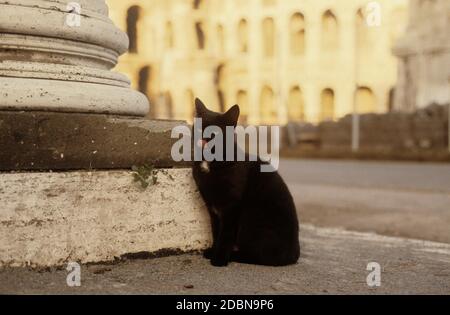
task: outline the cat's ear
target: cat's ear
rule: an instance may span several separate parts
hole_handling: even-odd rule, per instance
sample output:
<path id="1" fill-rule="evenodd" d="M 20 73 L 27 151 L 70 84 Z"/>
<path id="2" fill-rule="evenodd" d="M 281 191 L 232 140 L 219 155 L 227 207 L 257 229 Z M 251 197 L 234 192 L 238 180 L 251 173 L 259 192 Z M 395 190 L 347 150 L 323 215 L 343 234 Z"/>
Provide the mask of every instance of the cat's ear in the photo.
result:
<path id="1" fill-rule="evenodd" d="M 208 111 L 206 107 L 202 101 L 198 98 L 196 98 L 195 101 L 196 114 L 198 117 L 203 115 L 204 114 Z"/>
<path id="2" fill-rule="evenodd" d="M 238 105 L 235 105 L 229 109 L 223 116 L 225 120 L 228 125 L 232 125 L 236 126 L 237 125 L 240 114 L 240 109 Z"/>

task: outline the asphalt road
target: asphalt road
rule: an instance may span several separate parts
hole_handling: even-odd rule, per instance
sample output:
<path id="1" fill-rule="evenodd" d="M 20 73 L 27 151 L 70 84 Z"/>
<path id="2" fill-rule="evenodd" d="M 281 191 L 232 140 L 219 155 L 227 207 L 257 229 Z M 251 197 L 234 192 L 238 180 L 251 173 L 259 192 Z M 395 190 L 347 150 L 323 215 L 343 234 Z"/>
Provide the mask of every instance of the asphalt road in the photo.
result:
<path id="1" fill-rule="evenodd" d="M 319 227 L 333 227 L 365 232 L 375 232 L 379 234 L 450 243 L 450 164 L 411 163 L 407 162 L 385 162 L 310 160 L 282 160 L 280 164 L 280 172 L 288 184 L 295 199 L 302 223 L 312 224 Z"/>

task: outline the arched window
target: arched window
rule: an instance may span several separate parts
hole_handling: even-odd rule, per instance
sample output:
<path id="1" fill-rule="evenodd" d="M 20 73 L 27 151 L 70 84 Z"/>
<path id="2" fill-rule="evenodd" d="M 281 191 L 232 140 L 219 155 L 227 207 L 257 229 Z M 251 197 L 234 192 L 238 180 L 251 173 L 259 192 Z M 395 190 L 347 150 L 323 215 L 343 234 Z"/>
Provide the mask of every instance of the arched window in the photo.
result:
<path id="1" fill-rule="evenodd" d="M 149 66 L 144 66 L 144 67 L 140 69 L 139 74 L 138 88 L 140 92 L 144 94 L 148 97 L 150 97 L 150 84 L 152 72 L 152 68 Z"/>
<path id="2" fill-rule="evenodd" d="M 366 16 L 363 9 L 359 9 L 356 14 L 356 46 L 358 54 L 363 55 L 362 58 L 366 58 L 363 56 L 373 51 L 374 46 L 376 45 L 376 41 L 378 36 L 377 31 L 380 28 L 374 27 L 368 27 L 366 20 Z"/>
<path id="3" fill-rule="evenodd" d="M 138 89 L 141 93 L 145 94 L 150 101 L 151 102 L 153 102 L 153 92 L 151 87 L 152 79 L 152 70 L 151 66 L 145 66 L 140 69 L 138 77 Z M 149 116 L 153 118 L 155 118 L 156 112 L 155 108 L 153 105 L 150 110 Z"/>
<path id="4" fill-rule="evenodd" d="M 184 119 L 188 121 L 188 122 L 192 122 L 194 118 L 195 108 L 195 100 L 193 91 L 189 89 L 185 91 L 184 102 L 184 111 L 185 115 Z"/>
<path id="5" fill-rule="evenodd" d="M 197 22 L 195 25 L 196 34 L 197 40 L 197 48 L 201 50 L 204 50 L 206 45 L 206 36 L 204 31 L 204 27 L 202 22 Z"/>
<path id="6" fill-rule="evenodd" d="M 358 113 L 362 114 L 367 113 L 372 113 L 376 111 L 376 100 L 375 96 L 373 92 L 370 88 L 366 87 L 359 87 L 356 92 L 356 106 Z"/>
<path id="7" fill-rule="evenodd" d="M 292 55 L 297 56 L 303 55 L 305 52 L 305 22 L 303 14 L 297 13 L 292 16 L 290 23 L 290 35 L 291 51 Z"/>
<path id="8" fill-rule="evenodd" d="M 243 53 L 249 52 L 248 51 L 248 24 L 246 20 L 244 19 L 239 20 L 238 31 L 239 51 Z"/>
<path id="9" fill-rule="evenodd" d="M 332 11 L 328 10 L 323 14 L 322 19 L 322 29 L 321 33 L 322 37 L 321 39 L 322 49 L 326 51 L 330 51 L 338 49 L 339 45 L 339 27 L 337 19 Z"/>
<path id="10" fill-rule="evenodd" d="M 264 124 L 272 124 L 276 122 L 277 122 L 278 114 L 275 105 L 275 96 L 273 91 L 270 87 L 266 86 L 262 88 L 261 95 L 261 102 L 260 100 L 261 108 L 261 122 Z"/>
<path id="11" fill-rule="evenodd" d="M 395 87 L 393 87 L 389 90 L 388 97 L 388 111 L 390 112 L 394 111 L 395 97 L 395 91 L 396 93 Z"/>
<path id="12" fill-rule="evenodd" d="M 223 25 L 219 24 L 217 27 L 217 35 L 218 49 L 220 53 L 224 54 L 225 52 L 225 38 L 224 29 Z"/>
<path id="13" fill-rule="evenodd" d="M 197 10 L 199 9 L 203 9 L 202 8 L 204 4 L 204 0 L 194 0 L 193 3 L 193 8 Z"/>
<path id="14" fill-rule="evenodd" d="M 333 90 L 328 88 L 322 91 L 321 96 L 321 110 L 320 119 L 323 121 L 329 120 L 333 120 L 335 117 L 335 95 Z"/>
<path id="15" fill-rule="evenodd" d="M 140 19 L 141 8 L 138 6 L 133 6 L 128 9 L 127 14 L 127 34 L 129 38 L 129 52 L 132 53 L 138 53 L 138 26 L 137 28 L 139 17 Z"/>
<path id="16" fill-rule="evenodd" d="M 166 23 L 165 30 L 165 43 L 166 49 L 170 49 L 174 48 L 174 35 L 173 26 L 171 22 L 170 21 Z"/>
<path id="17" fill-rule="evenodd" d="M 296 86 L 291 89 L 289 93 L 288 104 L 288 116 L 290 121 L 304 121 L 305 119 L 305 114 L 304 101 L 303 94 L 300 88 L 301 87 Z"/>
<path id="18" fill-rule="evenodd" d="M 217 96 L 219 104 L 219 108 L 221 112 L 225 112 L 226 103 L 224 89 L 225 75 L 226 73 L 225 64 L 220 64 L 216 69 L 215 78 L 215 82 L 217 90 Z"/>
<path id="19" fill-rule="evenodd" d="M 241 113 L 240 118 L 240 122 L 243 124 L 247 124 L 248 122 L 249 108 L 248 94 L 247 92 L 243 90 L 238 90 L 236 98 L 238 106 L 239 105 Z"/>
<path id="20" fill-rule="evenodd" d="M 271 18 L 268 18 L 264 19 L 262 27 L 263 27 L 263 48 L 264 56 L 267 57 L 273 57 L 275 53 L 275 27 L 274 20 Z"/>

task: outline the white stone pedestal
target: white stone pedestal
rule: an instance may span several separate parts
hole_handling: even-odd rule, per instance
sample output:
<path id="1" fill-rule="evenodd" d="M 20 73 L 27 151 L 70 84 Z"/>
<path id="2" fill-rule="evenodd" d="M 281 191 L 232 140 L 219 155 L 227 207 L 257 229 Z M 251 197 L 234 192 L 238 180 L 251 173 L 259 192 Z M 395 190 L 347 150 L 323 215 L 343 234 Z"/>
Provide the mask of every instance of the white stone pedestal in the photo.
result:
<path id="1" fill-rule="evenodd" d="M 38 110 L 60 112 L 99 113 L 140 116 L 145 116 L 149 110 L 148 99 L 142 94 L 130 89 L 130 81 L 124 75 L 110 71 L 117 63 L 118 57 L 126 51 L 128 46 L 128 37 L 112 24 L 108 16 L 108 10 L 104 0 L 78 0 L 81 10 L 79 16 L 68 0 L 0 0 L 0 110 Z"/>

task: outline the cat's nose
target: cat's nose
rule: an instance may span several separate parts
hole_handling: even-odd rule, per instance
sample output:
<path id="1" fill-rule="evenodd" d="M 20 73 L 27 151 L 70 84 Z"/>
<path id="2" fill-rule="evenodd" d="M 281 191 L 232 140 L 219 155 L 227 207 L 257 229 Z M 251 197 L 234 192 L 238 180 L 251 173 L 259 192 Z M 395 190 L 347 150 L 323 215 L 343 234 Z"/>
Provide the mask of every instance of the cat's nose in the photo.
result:
<path id="1" fill-rule="evenodd" d="M 200 147 L 203 148 L 207 146 L 207 141 L 205 140 L 199 140 L 197 144 L 199 148 Z"/>

